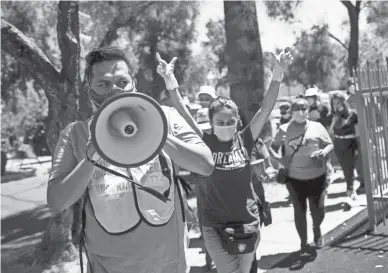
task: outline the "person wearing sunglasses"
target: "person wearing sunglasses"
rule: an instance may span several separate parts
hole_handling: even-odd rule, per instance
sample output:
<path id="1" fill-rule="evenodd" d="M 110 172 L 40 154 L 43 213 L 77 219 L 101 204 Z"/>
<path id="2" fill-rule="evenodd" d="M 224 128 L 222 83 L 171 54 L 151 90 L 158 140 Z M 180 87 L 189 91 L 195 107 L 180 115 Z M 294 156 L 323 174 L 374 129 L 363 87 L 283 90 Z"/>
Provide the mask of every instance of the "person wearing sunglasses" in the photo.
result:
<path id="1" fill-rule="evenodd" d="M 246 127 L 239 132 L 238 128 L 242 126 L 237 105 L 229 98 L 220 96 L 214 99 L 209 108 L 209 118 L 211 126 L 211 134 L 203 133 L 183 105 L 183 101 L 179 93 L 178 84 L 173 74 L 175 58 L 168 64 L 157 55 L 159 61 L 158 72 L 164 79 L 168 90 L 170 90 L 172 99 L 177 110 L 203 139 L 212 152 L 215 164 L 215 168 L 212 174 L 206 178 L 207 184 L 207 196 L 204 203 L 203 224 L 202 229 L 206 247 L 217 268 L 218 273 L 250 272 L 255 252 L 260 240 L 260 219 L 257 198 L 252 186 L 250 159 L 254 144 L 275 105 L 284 71 L 292 60 L 292 56 L 289 47 L 276 57 L 276 63 L 269 89 L 265 94 L 261 108 Z M 240 236 L 245 237 L 243 241 Z"/>
<path id="2" fill-rule="evenodd" d="M 321 226 L 325 215 L 324 204 L 326 194 L 327 182 L 326 178 L 327 168 L 326 162 L 327 158 L 334 148 L 330 137 L 326 129 L 320 123 L 308 120 L 309 106 L 307 100 L 301 95 L 294 100 L 291 106 L 292 120 L 288 123 L 280 126 L 275 136 L 271 149 L 277 151 L 281 145 L 285 145 L 285 155 L 276 157 L 279 161 L 288 171 L 285 177 L 286 186 L 289 192 L 294 209 L 294 222 L 301 242 L 300 255 L 308 255 L 311 249 L 307 241 L 307 226 L 306 213 L 308 200 L 313 222 L 314 243 L 319 249 L 324 244 L 320 226 Z"/>

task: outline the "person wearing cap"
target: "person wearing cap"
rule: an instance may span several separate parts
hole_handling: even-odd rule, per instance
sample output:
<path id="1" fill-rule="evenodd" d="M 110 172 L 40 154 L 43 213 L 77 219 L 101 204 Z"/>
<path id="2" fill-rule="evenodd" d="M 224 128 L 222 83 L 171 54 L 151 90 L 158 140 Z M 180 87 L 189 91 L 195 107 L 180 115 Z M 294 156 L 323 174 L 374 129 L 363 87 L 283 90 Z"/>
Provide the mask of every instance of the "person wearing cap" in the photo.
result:
<path id="1" fill-rule="evenodd" d="M 313 87 L 306 90 L 304 96 L 308 102 L 310 108 L 309 113 L 309 120 L 320 122 L 327 129 L 330 125 L 330 121 L 328 120 L 329 108 L 325 105 L 321 103 L 320 98 L 319 91 L 317 87 Z"/>
<path id="2" fill-rule="evenodd" d="M 203 108 L 207 108 L 211 103 L 217 96 L 216 95 L 215 89 L 211 86 L 205 85 L 206 86 L 201 86 L 199 91 L 195 96 L 196 100 Z"/>
<path id="3" fill-rule="evenodd" d="M 279 107 L 281 116 L 280 121 L 280 125 L 290 122 L 291 118 L 291 104 L 288 102 L 282 102 Z"/>

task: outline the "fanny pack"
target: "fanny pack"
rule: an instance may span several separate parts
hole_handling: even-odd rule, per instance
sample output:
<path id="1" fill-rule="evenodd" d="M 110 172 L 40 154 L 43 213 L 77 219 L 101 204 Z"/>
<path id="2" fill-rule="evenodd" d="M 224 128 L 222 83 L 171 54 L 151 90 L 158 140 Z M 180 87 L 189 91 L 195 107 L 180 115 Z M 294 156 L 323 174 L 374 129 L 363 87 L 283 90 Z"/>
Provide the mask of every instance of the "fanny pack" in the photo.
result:
<path id="1" fill-rule="evenodd" d="M 257 241 L 258 237 L 257 230 L 258 232 L 258 223 L 254 225 L 250 224 L 237 224 L 231 223 L 233 224 L 227 224 L 221 227 L 216 228 L 219 234 L 224 248 L 229 254 L 234 255 L 251 253 L 255 251 L 255 245 Z"/>

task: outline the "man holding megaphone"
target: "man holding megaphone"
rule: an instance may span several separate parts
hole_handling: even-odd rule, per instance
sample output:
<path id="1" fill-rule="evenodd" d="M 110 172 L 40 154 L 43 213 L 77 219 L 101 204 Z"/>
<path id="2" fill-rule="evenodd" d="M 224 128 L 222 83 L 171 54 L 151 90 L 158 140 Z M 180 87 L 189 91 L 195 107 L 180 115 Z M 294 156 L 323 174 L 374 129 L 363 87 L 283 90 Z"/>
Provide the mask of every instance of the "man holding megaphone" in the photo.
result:
<path id="1" fill-rule="evenodd" d="M 53 158 L 53 164 L 49 179 L 47 194 L 48 205 L 55 214 L 68 208 L 85 195 L 85 200 L 83 209 L 81 249 L 84 248 L 88 258 L 88 272 L 99 273 L 125 273 L 132 272 L 155 273 L 177 273 L 188 272 L 185 256 L 187 245 L 187 230 L 185 226 L 180 187 L 175 178 L 175 164 L 190 171 L 209 176 L 213 170 L 214 164 L 210 150 L 177 112 L 175 109 L 159 105 L 152 98 L 136 92 L 135 82 L 131 75 L 130 64 L 123 51 L 117 48 L 107 48 L 93 50 L 86 57 L 86 88 L 95 111 L 91 120 L 72 122 L 61 132 Z"/>

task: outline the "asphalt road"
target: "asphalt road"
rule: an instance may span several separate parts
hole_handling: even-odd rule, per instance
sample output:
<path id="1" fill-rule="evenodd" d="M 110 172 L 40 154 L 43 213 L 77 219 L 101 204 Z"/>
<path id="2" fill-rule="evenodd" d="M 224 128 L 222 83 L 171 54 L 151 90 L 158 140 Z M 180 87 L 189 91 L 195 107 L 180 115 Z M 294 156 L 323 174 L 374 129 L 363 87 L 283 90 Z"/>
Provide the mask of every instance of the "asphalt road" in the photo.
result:
<path id="1" fill-rule="evenodd" d="M 388 218 L 385 226 L 382 222 L 377 228 L 377 231 L 373 234 L 368 233 L 366 225 L 361 227 L 346 238 L 332 246 L 326 246 L 316 252 L 312 251 L 311 255 L 303 258 L 299 254 L 295 253 L 272 268 L 266 270 L 265 272 L 281 273 L 293 271 L 300 273 L 373 273 L 388 273 Z"/>

